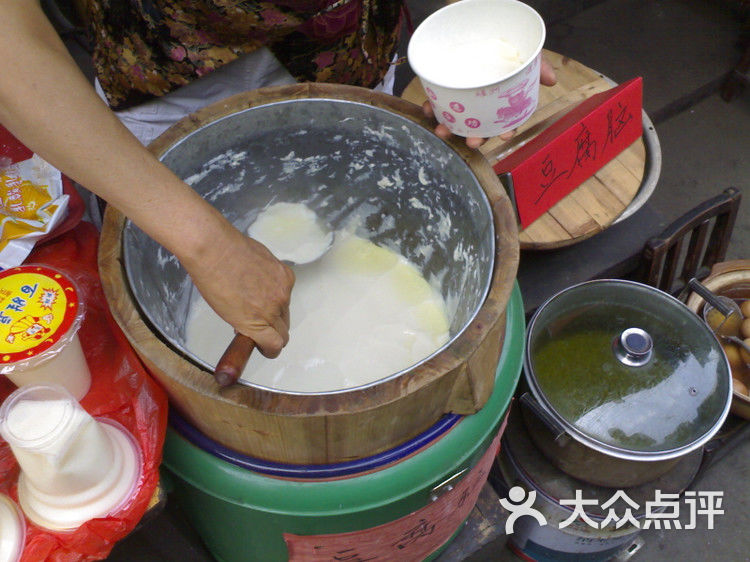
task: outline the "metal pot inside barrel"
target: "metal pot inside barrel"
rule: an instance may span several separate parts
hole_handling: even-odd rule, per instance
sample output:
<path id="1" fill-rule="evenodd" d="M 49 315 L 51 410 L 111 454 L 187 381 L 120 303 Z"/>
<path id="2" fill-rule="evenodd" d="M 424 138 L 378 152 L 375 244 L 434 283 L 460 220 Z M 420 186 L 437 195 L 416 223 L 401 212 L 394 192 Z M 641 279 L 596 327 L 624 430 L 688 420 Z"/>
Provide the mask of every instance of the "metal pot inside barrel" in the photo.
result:
<path id="1" fill-rule="evenodd" d="M 356 234 L 408 258 L 440 291 L 449 305 L 450 341 L 440 349 L 448 347 L 470 323 L 482 305 L 491 285 L 495 247 L 492 210 L 479 182 L 465 162 L 434 135 L 400 115 L 371 105 L 336 99 L 295 99 L 274 102 L 237 112 L 204 125 L 168 149 L 160 159 L 243 232 L 264 208 L 277 201 L 302 203 L 313 209 L 330 228 L 339 228 L 354 220 Z M 186 324 L 190 302 L 197 295 L 185 270 L 177 260 L 130 221 L 124 234 L 124 257 L 129 283 L 144 315 L 173 346 L 209 372 L 213 367 L 186 347 Z"/>
<path id="2" fill-rule="evenodd" d="M 728 362 L 715 336 L 701 320 L 677 299 L 652 287 L 624 280 L 597 280 L 573 286 L 557 294 L 540 307 L 529 324 L 524 369 L 529 391 L 522 398 L 524 419 L 535 444 L 559 468 L 574 477 L 601 486 L 624 488 L 649 482 L 668 472 L 685 455 L 701 447 L 714 436 L 726 418 L 731 401 L 731 377 Z"/>

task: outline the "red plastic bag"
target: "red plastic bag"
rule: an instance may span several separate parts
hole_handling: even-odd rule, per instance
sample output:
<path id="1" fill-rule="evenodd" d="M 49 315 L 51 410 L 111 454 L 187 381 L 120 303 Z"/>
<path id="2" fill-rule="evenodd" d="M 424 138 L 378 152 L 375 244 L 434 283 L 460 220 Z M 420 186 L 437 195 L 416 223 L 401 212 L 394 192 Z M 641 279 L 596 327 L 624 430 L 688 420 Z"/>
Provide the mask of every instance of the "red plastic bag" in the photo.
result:
<path id="1" fill-rule="evenodd" d="M 157 488 L 159 477 L 158 471 L 167 422 L 167 398 L 164 392 L 148 374 L 111 315 L 99 279 L 97 265 L 98 230 L 90 223 L 82 222 L 72 230 L 35 248 L 25 263 L 41 263 L 63 271 L 76 283 L 86 310 L 79 336 L 92 376 L 92 387 L 80 403 L 92 416 L 110 418 L 125 426 L 139 442 L 142 454 L 142 475 L 136 491 L 127 504 L 114 515 L 89 521 L 73 532 L 55 533 L 37 527 L 27 520 L 27 533 L 22 562 L 99 560 L 107 557 L 116 542 L 132 531 L 145 512 Z M 16 486 L 18 467 L 7 443 L 0 441 L 0 491 L 9 495 L 17 501 Z M 0 401 L 4 399 L 16 388 L 7 378 L 0 376 Z"/>

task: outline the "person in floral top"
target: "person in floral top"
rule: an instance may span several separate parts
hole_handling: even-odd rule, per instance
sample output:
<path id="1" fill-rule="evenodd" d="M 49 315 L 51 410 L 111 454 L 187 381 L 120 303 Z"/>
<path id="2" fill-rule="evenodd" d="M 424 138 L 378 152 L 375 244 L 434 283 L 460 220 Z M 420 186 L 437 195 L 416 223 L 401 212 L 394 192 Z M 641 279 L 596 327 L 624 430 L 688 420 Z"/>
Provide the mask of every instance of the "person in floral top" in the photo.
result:
<path id="1" fill-rule="evenodd" d="M 267 47 L 296 81 L 331 82 L 372 88 L 382 80 L 389 68 L 397 49 L 404 7 L 399 0 L 282 0 L 272 1 L 200 0 L 142 0 L 138 2 L 125 2 L 114 0 L 89 0 L 88 15 L 94 41 L 93 60 L 97 75 L 112 109 L 122 109 L 165 94 L 208 74 L 220 67 L 262 47 Z"/>
<path id="2" fill-rule="evenodd" d="M 285 0 L 268 1 L 204 0 L 142 0 L 135 2 L 108 0 L 88 0 L 85 19 L 89 24 L 94 49 L 93 56 L 97 91 L 134 135 L 144 144 L 148 144 L 176 121 L 199 109 L 228 96 L 266 86 L 302 82 L 329 82 L 375 88 L 387 77 L 380 88 L 385 90 L 395 74 L 393 63 L 406 10 L 400 0 Z"/>

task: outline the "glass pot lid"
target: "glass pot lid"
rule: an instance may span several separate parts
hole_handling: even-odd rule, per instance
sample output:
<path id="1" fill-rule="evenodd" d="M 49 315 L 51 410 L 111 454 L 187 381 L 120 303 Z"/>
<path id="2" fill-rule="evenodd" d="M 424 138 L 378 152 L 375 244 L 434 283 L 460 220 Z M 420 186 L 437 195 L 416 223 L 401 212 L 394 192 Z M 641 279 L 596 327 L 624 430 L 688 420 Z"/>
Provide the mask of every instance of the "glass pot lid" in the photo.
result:
<path id="1" fill-rule="evenodd" d="M 525 362 L 525 375 L 534 396 L 572 436 L 597 450 L 617 456 L 639 460 L 654 460 L 682 455 L 702 445 L 716 433 L 728 414 L 731 398 L 731 375 L 727 360 L 716 338 L 701 319 L 675 298 L 650 286 L 624 280 L 596 280 L 571 287 L 554 296 L 539 308 L 529 324 Z"/>

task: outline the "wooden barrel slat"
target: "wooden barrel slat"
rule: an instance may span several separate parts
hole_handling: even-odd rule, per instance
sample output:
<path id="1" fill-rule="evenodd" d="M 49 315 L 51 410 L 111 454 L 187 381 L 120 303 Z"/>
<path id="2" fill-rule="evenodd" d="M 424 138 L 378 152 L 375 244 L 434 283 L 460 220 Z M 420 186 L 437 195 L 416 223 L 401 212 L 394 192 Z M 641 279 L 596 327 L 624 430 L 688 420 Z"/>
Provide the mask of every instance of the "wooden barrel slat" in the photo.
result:
<path id="1" fill-rule="evenodd" d="M 605 190 L 619 201 L 619 204 L 613 212 L 620 208 L 620 213 L 630 203 L 637 193 L 640 187 L 641 181 L 641 177 L 634 174 L 632 170 L 627 168 L 621 159 L 615 159 L 609 164 L 600 170 L 594 175 L 604 186 Z"/>
<path id="2" fill-rule="evenodd" d="M 521 233 L 518 235 L 523 247 L 523 241 L 528 246 L 542 245 L 547 238 L 547 232 L 554 232 L 558 239 L 567 238 L 569 234 L 552 215 L 550 212 L 546 213 Z"/>
<path id="3" fill-rule="evenodd" d="M 593 229 L 598 229 L 599 227 L 591 216 L 586 208 L 573 198 L 568 198 L 566 204 L 557 204 L 551 208 L 549 212 L 563 227 L 571 237 L 576 237 Z"/>
<path id="4" fill-rule="evenodd" d="M 586 190 L 576 190 L 570 195 L 574 200 L 578 202 L 580 206 L 584 208 L 591 218 L 603 229 L 609 224 L 609 218 L 612 214 L 612 210 L 621 206 L 621 202 L 617 198 L 601 181 L 589 184 Z"/>

